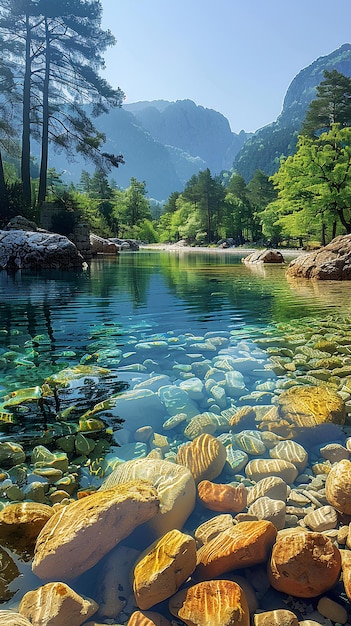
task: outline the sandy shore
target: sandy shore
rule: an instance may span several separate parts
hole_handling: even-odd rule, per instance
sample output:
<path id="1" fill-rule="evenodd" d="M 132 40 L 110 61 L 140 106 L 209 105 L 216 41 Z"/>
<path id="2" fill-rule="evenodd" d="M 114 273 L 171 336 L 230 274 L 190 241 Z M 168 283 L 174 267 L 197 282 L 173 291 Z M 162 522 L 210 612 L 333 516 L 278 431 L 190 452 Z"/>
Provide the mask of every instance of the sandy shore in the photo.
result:
<path id="1" fill-rule="evenodd" d="M 171 252 L 201 252 L 221 254 L 226 253 L 232 254 L 238 256 L 246 256 L 260 249 L 261 248 L 240 247 L 224 248 L 218 247 L 196 246 L 186 246 L 176 243 L 174 244 L 144 244 L 140 245 L 140 249 L 143 249 L 159 251 L 159 250 Z M 276 248 L 284 256 L 282 257 L 289 256 L 290 257 L 299 255 L 307 252 L 303 250 L 295 248 Z"/>

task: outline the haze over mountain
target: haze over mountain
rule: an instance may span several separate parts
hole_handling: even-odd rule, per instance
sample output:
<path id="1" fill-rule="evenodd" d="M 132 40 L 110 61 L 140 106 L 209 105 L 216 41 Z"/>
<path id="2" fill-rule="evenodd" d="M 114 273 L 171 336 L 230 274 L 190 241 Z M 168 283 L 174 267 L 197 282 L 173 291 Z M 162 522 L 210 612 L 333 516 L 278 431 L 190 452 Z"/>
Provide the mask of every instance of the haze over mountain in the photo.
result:
<path id="1" fill-rule="evenodd" d="M 351 77 L 351 44 L 345 44 L 328 55 L 319 58 L 299 73 L 290 84 L 285 97 L 282 111 L 277 120 L 259 130 L 254 134 L 242 131 L 238 134 L 232 132 L 228 120 L 219 112 L 196 105 L 192 100 L 181 100 L 170 102 L 164 100 L 137 102 L 109 112 L 96 120 L 97 127 L 106 134 L 107 140 L 104 149 L 108 152 L 124 154 L 125 163 L 110 174 L 121 188 L 129 187 L 131 176 L 146 183 L 149 197 L 161 201 L 167 199 L 172 192 L 183 190 L 185 184 L 193 175 L 209 167 L 213 176 L 224 170 L 235 170 L 242 174 L 248 182 L 258 168 L 270 175 L 278 169 L 281 157 L 293 154 L 296 146 L 296 140 L 309 104 L 316 97 L 316 87 L 323 79 L 324 70 L 336 70 Z M 81 161 L 68 163 L 66 156 L 52 153 L 49 164 L 59 171 L 65 171 L 65 179 L 78 183 L 82 169 L 93 172 L 91 164 Z"/>

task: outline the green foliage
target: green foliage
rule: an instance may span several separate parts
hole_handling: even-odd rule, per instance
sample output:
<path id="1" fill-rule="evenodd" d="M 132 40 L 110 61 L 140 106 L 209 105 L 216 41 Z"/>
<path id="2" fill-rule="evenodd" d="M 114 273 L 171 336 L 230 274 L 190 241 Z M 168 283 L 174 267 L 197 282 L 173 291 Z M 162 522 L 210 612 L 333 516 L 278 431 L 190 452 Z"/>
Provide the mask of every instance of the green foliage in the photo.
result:
<path id="1" fill-rule="evenodd" d="M 274 210 L 277 216 L 276 223 L 281 225 L 285 230 L 297 232 L 301 235 L 315 234 L 317 228 L 321 229 L 323 241 L 326 227 L 335 232 L 335 224 L 340 224 L 347 233 L 351 233 L 351 127 L 342 128 L 337 124 L 332 124 L 331 130 L 322 134 L 316 139 L 311 139 L 305 136 L 300 136 L 296 154 L 282 162 L 280 169 L 273 177 L 273 182 L 278 192 L 278 200 L 268 206 L 268 211 L 262 220 Z"/>
<path id="2" fill-rule="evenodd" d="M 322 131 L 330 130 L 332 125 L 337 123 L 344 127 L 351 125 L 351 79 L 334 69 L 330 72 L 326 70 L 324 74 L 325 79 L 317 86 L 317 97 L 311 103 L 307 111 L 305 120 L 300 133 L 312 138 L 318 135 Z"/>

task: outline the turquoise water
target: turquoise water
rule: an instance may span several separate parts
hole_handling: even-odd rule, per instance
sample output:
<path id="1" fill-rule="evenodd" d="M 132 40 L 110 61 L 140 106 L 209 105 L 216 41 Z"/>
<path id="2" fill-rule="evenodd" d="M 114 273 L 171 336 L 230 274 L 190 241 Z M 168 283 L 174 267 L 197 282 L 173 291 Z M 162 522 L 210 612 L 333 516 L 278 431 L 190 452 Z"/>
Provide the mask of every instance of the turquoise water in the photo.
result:
<path id="1" fill-rule="evenodd" d="M 272 371 L 264 369 L 270 358 L 264 344 L 254 344 L 257 339 L 277 336 L 282 329 L 309 329 L 309 335 L 337 326 L 337 316 L 349 317 L 351 312 L 351 283 L 286 282 L 284 266 L 277 265 L 249 267 L 242 264 L 241 254 L 227 251 L 202 252 L 142 250 L 136 253 L 122 253 L 116 258 L 95 259 L 86 271 L 77 273 L 37 273 L 22 271 L 14 274 L 0 273 L 0 416 L 13 416 L 13 422 L 0 421 L 0 441 L 17 441 L 26 448 L 29 465 L 31 449 L 39 443 L 54 447 L 56 438 L 66 434 L 85 412 L 118 392 L 139 385 L 139 392 L 155 373 L 159 373 L 184 394 L 188 384 L 187 375 L 195 361 L 200 372 L 203 361 L 220 358 L 229 360 L 246 361 L 251 350 L 250 371 L 239 372 L 232 384 L 234 391 L 232 405 L 269 403 L 277 382 Z M 168 386 L 166 397 L 158 401 L 159 414 L 145 411 L 143 398 L 131 417 L 145 426 L 151 417 L 155 420 L 155 432 L 160 432 L 166 419 L 173 415 Z M 21 585 L 34 588 L 39 582 L 30 578 L 30 563 L 23 565 L 16 561 L 23 577 L 14 581 L 11 606 L 16 606 L 21 596 Z M 44 407 L 38 401 L 43 384 L 48 381 L 51 388 L 63 377 L 69 384 L 59 389 L 57 398 L 49 396 Z M 83 461 L 80 471 L 80 488 L 98 487 L 101 482 Z M 204 395 L 199 401 L 193 388 L 193 396 L 188 406 L 196 412 L 216 409 L 214 403 L 209 406 Z M 97 414 L 112 431 L 115 427 L 113 407 Z M 167 429 L 171 452 L 180 444 L 177 429 L 174 435 Z M 125 430 L 135 431 L 126 415 Z M 101 435 L 102 442 L 110 442 L 111 433 Z M 347 342 L 341 357 L 349 359 Z M 344 331 L 351 334 L 349 321 Z M 218 399 L 217 414 L 223 408 Z M 16 405 L 16 392 L 22 400 Z"/>
<path id="2" fill-rule="evenodd" d="M 66 368 L 88 363 L 110 369 L 110 377 L 91 382 L 79 399 L 78 412 L 82 413 L 129 382 L 126 367 L 133 368 L 141 357 L 133 348 L 139 342 L 162 338 L 163 334 L 177 338 L 189 332 L 197 337 L 213 332 L 235 332 L 238 338 L 258 338 L 273 324 L 291 321 L 297 325 L 310 317 L 317 323 L 331 313 L 344 315 L 350 312 L 351 283 L 330 282 L 314 283 L 310 282 L 288 283 L 285 277 L 285 266 L 276 265 L 247 267 L 241 261 L 241 254 L 231 251 L 165 251 L 142 250 L 135 253 L 123 253 L 116 257 L 95 259 L 86 271 L 77 273 L 43 272 L 39 274 L 24 271 L 13 274 L 0 273 L 0 400 L 17 390 L 40 385 L 50 376 Z M 21 407 L 26 419 L 21 419 L 21 433 L 39 416 L 36 405 L 30 412 Z M 77 391 L 70 390 L 69 396 L 61 398 L 61 409 L 77 401 Z M 156 348 L 152 353 L 152 360 L 162 362 L 163 356 Z M 11 436 L 16 429 L 10 428 Z"/>

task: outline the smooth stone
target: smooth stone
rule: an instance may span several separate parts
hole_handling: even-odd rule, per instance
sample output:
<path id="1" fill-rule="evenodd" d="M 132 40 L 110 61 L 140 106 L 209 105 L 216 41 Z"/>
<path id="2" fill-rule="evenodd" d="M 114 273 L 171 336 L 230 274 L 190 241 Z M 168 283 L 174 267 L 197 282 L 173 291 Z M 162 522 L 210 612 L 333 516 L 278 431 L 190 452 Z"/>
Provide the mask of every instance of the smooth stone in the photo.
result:
<path id="1" fill-rule="evenodd" d="M 297 617 L 292 611 L 285 609 L 278 609 L 276 610 L 268 611 L 254 615 L 254 626 L 299 626 L 299 622 Z"/>
<path id="2" fill-rule="evenodd" d="M 157 393 L 160 388 L 170 384 L 170 377 L 166 375 L 161 375 L 153 376 L 133 386 L 135 390 L 143 389 L 147 389 L 153 392 Z"/>
<path id="3" fill-rule="evenodd" d="M 134 434 L 134 438 L 136 442 L 147 443 L 153 435 L 153 430 L 151 426 L 145 426 L 136 430 Z"/>
<path id="4" fill-rule="evenodd" d="M 95 446 L 96 445 L 94 440 L 87 437 L 81 433 L 78 433 L 75 438 L 75 449 L 77 454 L 80 455 L 89 456 L 90 453 L 94 450 Z"/>
<path id="5" fill-rule="evenodd" d="M 118 466 L 102 485 L 102 489 L 107 489 L 117 485 L 122 485 L 131 480 L 146 480 L 153 485 L 157 492 L 160 503 L 159 512 L 148 523 L 144 530 L 145 534 L 149 533 L 152 540 L 175 528 L 180 530 L 195 507 L 196 497 L 196 489 L 194 479 L 189 469 L 185 467 L 169 461 L 147 458 L 128 461 Z"/>
<path id="6" fill-rule="evenodd" d="M 332 529 L 336 528 L 338 523 L 338 517 L 337 513 L 335 509 L 329 505 L 327 505 L 309 513 L 305 516 L 303 520 L 306 526 L 310 528 L 313 532 L 321 532 Z"/>
<path id="7" fill-rule="evenodd" d="M 211 388 L 211 399 L 213 399 L 216 404 L 221 408 L 219 409 L 225 409 L 227 405 L 227 403 L 226 392 L 224 388 L 218 385 L 213 385 Z"/>
<path id="8" fill-rule="evenodd" d="M 197 415 L 199 411 L 197 406 L 186 391 L 175 385 L 170 385 L 159 388 L 158 395 L 163 406 L 169 416 L 174 416 L 180 413 L 187 413 L 188 419 Z M 159 427 L 154 429 L 159 430 Z"/>
<path id="9" fill-rule="evenodd" d="M 225 446 L 226 448 L 226 463 L 223 471 L 235 474 L 239 472 L 245 467 L 248 462 L 249 458 L 247 454 L 241 450 L 238 450 L 231 444 Z"/>
<path id="10" fill-rule="evenodd" d="M 66 452 L 59 452 L 53 453 L 43 446 L 39 445 L 34 448 L 32 452 L 31 458 L 31 462 L 36 468 L 49 467 L 53 467 L 59 469 L 63 472 L 67 472 L 68 470 L 69 461 Z"/>
<path id="11" fill-rule="evenodd" d="M 286 504 L 281 500 L 275 500 L 265 496 L 263 496 L 254 501 L 248 510 L 248 514 L 255 515 L 260 520 L 266 520 L 273 523 L 277 530 L 283 529 L 285 525 L 286 511 Z"/>
<path id="12" fill-rule="evenodd" d="M 230 426 L 233 427 L 242 426 L 254 420 L 256 416 L 255 408 L 251 406 L 243 406 L 238 409 L 235 409 L 234 412 L 230 410 L 230 417 L 228 414 L 229 422 Z"/>
<path id="13" fill-rule="evenodd" d="M 270 457 L 274 459 L 281 459 L 285 460 L 294 464 L 297 469 L 299 473 L 303 472 L 308 462 L 308 454 L 304 447 L 296 442 L 291 440 L 279 442 L 274 448 L 270 450 Z"/>
<path id="14" fill-rule="evenodd" d="M 67 585 L 61 582 L 53 582 L 45 585 L 33 591 L 27 592 L 23 597 L 19 606 L 19 613 L 30 620 L 33 626 L 60 626 L 67 623 L 71 626 L 79 626 L 97 612 L 99 606 L 94 600 L 82 597 Z"/>
<path id="15" fill-rule="evenodd" d="M 116 617 L 124 609 L 126 605 L 135 602 L 131 583 L 133 568 L 140 552 L 134 548 L 122 545 L 118 545 L 105 557 L 103 566 L 99 571 L 96 586 L 96 599 L 99 605 L 99 610 L 98 615 L 105 620 L 110 620 Z"/>
<path id="16" fill-rule="evenodd" d="M 163 455 L 164 455 L 168 452 L 170 448 L 170 444 L 169 439 L 165 435 L 158 433 L 154 433 L 152 439 L 149 443 L 151 450 L 156 449 L 160 450 L 162 454 Z"/>
<path id="17" fill-rule="evenodd" d="M 178 450 L 176 459 L 178 464 L 183 465 L 189 469 L 193 476 L 196 483 L 202 480 L 212 480 L 218 477 L 222 471 L 226 461 L 226 451 L 225 447 L 218 439 L 211 435 L 207 434 L 203 434 L 198 437 L 188 444 L 181 446 Z"/>
<path id="18" fill-rule="evenodd" d="M 34 573 L 40 578 L 46 580 L 54 579 L 69 580 L 76 577 L 91 568 L 106 554 L 133 531 L 136 527 L 155 516 L 159 509 L 159 499 L 155 488 L 149 483 L 140 480 L 119 485 L 113 488 L 96 492 L 70 504 L 54 514 L 43 528 L 37 540 L 32 568 Z"/>
<path id="19" fill-rule="evenodd" d="M 143 426 L 149 425 L 155 430 L 160 430 L 166 414 L 165 407 L 159 396 L 160 389 L 157 394 L 148 389 L 137 389 L 124 392 L 118 395 L 113 401 L 113 405 L 110 410 L 114 416 L 125 420 L 125 425 L 128 430 L 134 431 Z"/>
<path id="20" fill-rule="evenodd" d="M 203 545 L 214 539 L 217 535 L 223 531 L 233 527 L 234 525 L 234 518 L 229 514 L 220 514 L 208 520 L 196 528 L 194 535 L 198 549 Z"/>
<path id="21" fill-rule="evenodd" d="M 330 461 L 332 463 L 339 462 L 342 460 L 347 459 L 348 461 L 350 455 L 349 450 L 340 444 L 336 443 L 330 443 L 320 448 L 320 453 L 323 458 Z"/>
<path id="22" fill-rule="evenodd" d="M 351 602 L 351 554 L 350 549 L 340 549 L 341 560 L 342 564 L 342 573 L 344 589 L 349 602 Z"/>
<path id="23" fill-rule="evenodd" d="M 33 500 L 35 502 L 45 504 L 46 502 L 46 495 L 49 487 L 48 483 L 39 482 L 38 480 L 27 485 L 24 489 L 25 498 L 29 500 Z"/>
<path id="24" fill-rule="evenodd" d="M 325 596 L 319 599 L 317 606 L 317 609 L 320 614 L 334 622 L 341 624 L 345 624 L 348 620 L 348 614 L 345 608 L 340 604 L 329 598 Z"/>
<path id="25" fill-rule="evenodd" d="M 160 614 L 152 611 L 135 611 L 130 617 L 128 621 L 126 626 L 171 626 L 171 622 L 166 618 Z M 88 624 L 85 626 L 89 626 Z"/>
<path id="26" fill-rule="evenodd" d="M 42 468 L 40 469 L 36 469 L 32 472 L 37 476 L 40 476 L 45 479 L 51 484 L 55 483 L 58 480 L 63 477 L 63 473 L 61 470 L 54 468 Z"/>
<path id="27" fill-rule="evenodd" d="M 345 423 L 346 412 L 344 403 L 338 394 L 327 387 L 317 386 L 306 386 L 304 385 L 291 388 L 281 394 L 278 399 L 278 411 L 281 418 L 287 421 L 294 426 L 300 428 L 312 427 L 327 422 L 342 425 Z"/>
<path id="28" fill-rule="evenodd" d="M 0 543 L 3 545 L 8 545 L 17 550 L 25 550 L 32 551 L 39 533 L 54 513 L 53 509 L 48 505 L 32 502 L 19 503 L 9 504 L 0 511 Z"/>
<path id="29" fill-rule="evenodd" d="M 169 609 L 171 614 L 178 618 L 188 626 L 249 626 L 250 622 L 250 615 L 246 598 L 244 593 L 240 586 L 236 583 L 228 580 L 212 580 L 199 583 L 184 590 L 180 591 L 172 597 L 169 603 Z"/>
<path id="30" fill-rule="evenodd" d="M 0 626 L 32 626 L 31 622 L 21 615 L 11 610 L 0 610 Z"/>
<path id="31" fill-rule="evenodd" d="M 26 458 L 26 454 L 23 448 L 20 444 L 12 442 L 0 442 L 0 467 L 4 468 L 6 469 L 25 462 Z"/>
<path id="32" fill-rule="evenodd" d="M 245 472 L 247 477 L 257 482 L 262 479 L 271 476 L 279 477 L 288 484 L 293 484 L 298 474 L 298 471 L 294 465 L 288 461 L 281 459 L 255 459 L 250 461 L 245 468 Z"/>
<path id="33" fill-rule="evenodd" d="M 198 499 L 204 507 L 213 511 L 221 512 L 236 513 L 243 511 L 246 507 L 247 501 L 247 489 L 242 483 L 237 487 L 227 484 L 218 484 L 207 480 L 203 480 L 198 485 Z"/>
<path id="34" fill-rule="evenodd" d="M 133 442 L 114 447 L 112 452 L 107 453 L 101 463 L 101 467 L 105 476 L 106 476 L 116 470 L 118 466 L 128 461 L 146 457 L 148 453 L 148 447 L 146 443 L 140 442 Z"/>
<path id="35" fill-rule="evenodd" d="M 227 371 L 225 374 L 225 389 L 228 396 L 235 398 L 242 396 L 244 391 L 246 387 L 244 377 L 242 373 L 238 371 Z"/>
<path id="36" fill-rule="evenodd" d="M 270 476 L 272 477 L 267 477 L 260 480 L 253 487 L 248 490 L 248 503 L 249 507 L 255 500 L 264 496 L 265 496 L 274 500 L 280 500 L 286 503 L 288 492 L 288 486 L 286 482 L 281 478 L 276 476 Z"/>
<path id="37" fill-rule="evenodd" d="M 193 440 L 197 437 L 203 434 L 207 433 L 212 435 L 217 429 L 217 425 L 212 416 L 212 412 L 206 412 L 192 417 L 187 425 L 184 430 L 184 434 L 188 439 Z"/>
<path id="38" fill-rule="evenodd" d="M 137 560 L 133 572 L 133 588 L 137 606 L 141 609 L 146 610 L 174 595 L 196 568 L 196 544 L 194 538 L 178 530 L 171 530 L 146 549 Z"/>
<path id="39" fill-rule="evenodd" d="M 266 447 L 262 440 L 259 432 L 251 430 L 244 430 L 239 433 L 233 436 L 233 440 L 235 445 L 243 451 L 249 455 L 253 455 L 257 456 L 264 455 L 266 451 Z"/>
<path id="40" fill-rule="evenodd" d="M 293 529 L 278 538 L 273 547 L 271 558 L 268 564 L 268 574 L 271 586 L 278 591 L 302 598 L 311 598 L 322 594 L 334 587 L 339 579 L 341 568 L 341 556 L 339 551 L 328 537 L 320 533 L 308 532 L 297 532 Z"/>
<path id="41" fill-rule="evenodd" d="M 341 513 L 351 515 L 351 462 L 345 459 L 334 465 L 331 469 L 327 477 L 325 486 L 326 492 L 326 496 L 328 503 Z"/>
<path id="42" fill-rule="evenodd" d="M 274 525 L 268 521 L 253 521 L 251 522 L 241 522 L 217 535 L 216 537 L 207 543 L 198 550 L 197 565 L 195 576 L 201 580 L 215 578 L 223 574 L 232 570 L 253 566 L 266 561 L 268 553 L 276 538 L 277 531 Z"/>
<path id="43" fill-rule="evenodd" d="M 179 384 L 179 388 L 187 392 L 190 399 L 197 401 L 202 400 L 204 396 L 204 383 L 198 377 L 193 377 L 189 379 L 184 381 Z"/>
<path id="44" fill-rule="evenodd" d="M 179 413 L 167 419 L 163 424 L 163 430 L 171 430 L 176 428 L 180 425 L 187 421 L 187 414 L 185 413 Z"/>

